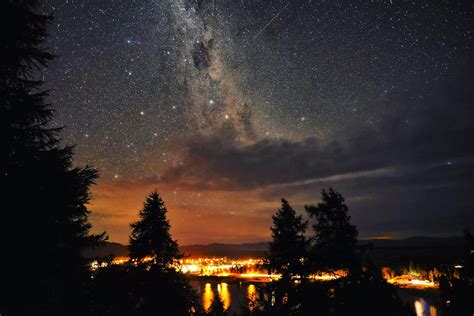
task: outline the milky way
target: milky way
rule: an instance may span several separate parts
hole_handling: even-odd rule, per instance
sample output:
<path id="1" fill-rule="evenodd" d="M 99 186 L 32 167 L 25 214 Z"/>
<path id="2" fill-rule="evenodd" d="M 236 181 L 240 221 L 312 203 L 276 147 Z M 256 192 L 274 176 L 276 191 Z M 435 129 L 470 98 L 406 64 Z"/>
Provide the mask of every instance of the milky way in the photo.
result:
<path id="1" fill-rule="evenodd" d="M 49 46 L 58 57 L 42 74 L 46 88 L 51 88 L 50 101 L 57 110 L 54 125 L 65 126 L 62 136 L 65 143 L 76 144 L 76 164 L 93 164 L 101 173 L 91 206 L 95 230 L 108 230 L 112 240 L 126 242 L 129 228 L 147 192 L 157 187 L 169 207 L 174 236 L 184 243 L 219 241 L 238 242 L 268 239 L 271 216 L 283 195 L 301 212 L 305 203 L 316 202 L 322 187 L 333 186 L 347 197 L 352 216 L 363 237 L 456 234 L 468 223 L 473 223 L 474 149 L 470 136 L 474 134 L 472 39 L 474 15 L 470 1 L 326 1 L 246 0 L 237 1 L 197 0 L 129 1 L 109 0 L 91 3 L 69 0 L 47 0 L 43 10 L 56 16 L 50 28 Z"/>
<path id="2" fill-rule="evenodd" d="M 238 73 L 230 68 L 226 61 L 226 52 L 232 44 L 231 39 L 223 30 L 219 29 L 218 14 L 215 2 L 207 2 L 171 1 L 169 5 L 175 21 L 176 37 L 182 39 L 179 52 L 177 63 L 181 65 L 181 80 L 184 85 L 184 92 L 180 101 L 187 105 L 187 109 L 192 118 L 191 123 L 195 123 L 198 131 L 208 135 L 218 131 L 231 133 L 231 137 L 244 142 L 254 138 L 253 122 L 251 120 L 251 110 L 242 91 L 238 87 Z"/>

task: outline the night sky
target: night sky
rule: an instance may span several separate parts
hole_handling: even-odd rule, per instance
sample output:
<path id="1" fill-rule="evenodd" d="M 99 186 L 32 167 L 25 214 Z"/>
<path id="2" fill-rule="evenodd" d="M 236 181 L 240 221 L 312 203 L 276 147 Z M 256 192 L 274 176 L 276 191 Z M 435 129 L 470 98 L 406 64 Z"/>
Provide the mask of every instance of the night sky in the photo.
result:
<path id="1" fill-rule="evenodd" d="M 397 238 L 418 235 L 455 235 L 474 223 L 474 80 L 473 53 L 474 11 L 471 1 L 425 1 L 195 0 L 105 0 L 99 1 L 47 0 L 43 11 L 55 14 L 47 44 L 58 57 L 44 72 L 45 88 L 51 89 L 50 101 L 56 110 L 54 125 L 65 126 L 62 136 L 65 144 L 76 144 L 76 165 L 90 164 L 100 170 L 101 178 L 93 189 L 92 216 L 95 231 L 107 230 L 111 241 L 128 242 L 129 222 L 135 221 L 147 193 L 157 188 L 168 206 L 173 236 L 182 244 L 218 242 L 248 242 L 269 240 L 271 216 L 279 206 L 279 199 L 284 196 L 301 213 L 304 204 L 318 202 L 321 188 L 332 186 L 343 194 L 362 238 L 387 236 Z"/>

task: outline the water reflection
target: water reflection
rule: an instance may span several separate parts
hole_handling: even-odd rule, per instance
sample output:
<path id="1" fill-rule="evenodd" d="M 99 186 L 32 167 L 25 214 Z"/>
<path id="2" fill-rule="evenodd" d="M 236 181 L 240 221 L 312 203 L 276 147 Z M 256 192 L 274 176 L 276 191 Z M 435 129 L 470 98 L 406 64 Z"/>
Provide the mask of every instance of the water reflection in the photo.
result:
<path id="1" fill-rule="evenodd" d="M 256 306 L 258 294 L 256 288 L 254 284 L 249 284 L 247 288 L 247 292 L 248 306 L 250 311 L 254 311 L 253 310 Z"/>
<path id="2" fill-rule="evenodd" d="M 205 311 L 208 311 L 210 308 L 214 299 L 219 299 L 222 303 L 225 310 L 230 309 L 232 299 L 232 295 L 229 289 L 229 285 L 226 283 L 217 283 L 217 295 L 215 295 L 212 283 L 206 283 L 202 292 L 202 304 Z"/>
<path id="3" fill-rule="evenodd" d="M 417 298 L 414 302 L 415 311 L 417 316 L 438 316 L 437 310 L 434 306 L 430 305 L 427 301 L 421 298 Z"/>
<path id="4" fill-rule="evenodd" d="M 212 304 L 212 302 L 214 298 L 214 294 L 210 283 L 206 283 L 205 286 L 202 298 L 202 302 L 204 310 L 207 311 L 208 311 Z"/>
<path id="5" fill-rule="evenodd" d="M 243 306 L 248 306 L 249 310 L 251 311 L 255 310 L 258 298 L 258 288 L 254 283 L 240 282 L 231 283 L 217 282 L 212 282 L 206 283 L 196 282 L 194 285 L 197 291 L 200 293 L 204 310 L 208 311 L 211 306 L 214 299 L 219 299 L 223 302 L 223 307 L 228 310 L 229 314 L 235 313 L 237 315 L 241 315 Z M 417 295 L 403 289 L 399 289 L 398 293 L 403 303 L 410 305 L 417 316 L 442 316 L 442 313 L 434 306 L 430 300 Z"/>
<path id="6" fill-rule="evenodd" d="M 219 297 L 219 298 L 223 304 L 224 310 L 225 310 L 229 309 L 231 302 L 231 296 L 228 288 L 228 284 L 226 283 L 221 283 L 217 286 Z"/>

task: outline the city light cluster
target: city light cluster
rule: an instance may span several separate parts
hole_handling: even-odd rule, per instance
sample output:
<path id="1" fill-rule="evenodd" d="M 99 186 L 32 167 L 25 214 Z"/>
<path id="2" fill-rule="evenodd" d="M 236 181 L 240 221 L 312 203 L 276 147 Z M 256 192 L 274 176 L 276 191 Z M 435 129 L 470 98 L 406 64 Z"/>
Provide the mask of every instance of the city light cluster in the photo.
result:
<path id="1" fill-rule="evenodd" d="M 206 257 L 202 258 L 187 258 L 179 260 L 174 266 L 178 270 L 188 275 L 201 276 L 230 277 L 248 279 L 265 282 L 277 280 L 282 276 L 278 274 L 270 274 L 263 266 L 263 259 L 244 258 L 242 259 L 232 259 L 225 257 Z M 409 271 L 400 275 L 396 275 L 388 268 L 382 268 L 383 275 L 387 282 L 396 286 L 406 288 L 415 288 L 420 289 L 437 288 L 438 284 L 432 280 L 425 278 L 419 273 Z M 313 274 L 308 277 L 314 281 L 330 281 L 347 276 L 348 272 L 344 270 L 339 270 L 332 272 Z M 91 263 L 91 269 L 94 270 L 106 267 L 110 264 L 117 265 L 121 265 L 129 263 L 136 265 L 137 261 L 130 261 L 130 257 L 117 257 L 110 262 L 100 262 L 96 260 Z M 150 257 L 144 257 L 141 262 L 148 262 L 153 259 Z M 300 282 L 297 278 L 294 282 Z"/>
<path id="2" fill-rule="evenodd" d="M 398 287 L 409 288 L 425 289 L 430 288 L 436 288 L 439 286 L 434 282 L 429 280 L 419 279 L 414 276 L 410 275 L 400 275 L 402 276 L 397 276 L 392 278 L 388 278 L 387 281 L 389 283 L 398 286 Z"/>

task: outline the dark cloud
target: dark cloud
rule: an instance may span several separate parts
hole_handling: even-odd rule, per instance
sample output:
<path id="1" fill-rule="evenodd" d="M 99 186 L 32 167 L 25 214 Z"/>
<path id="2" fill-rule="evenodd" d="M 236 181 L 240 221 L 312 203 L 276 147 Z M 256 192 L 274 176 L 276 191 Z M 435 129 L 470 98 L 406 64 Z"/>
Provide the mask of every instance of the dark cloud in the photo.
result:
<path id="1" fill-rule="evenodd" d="M 469 158 L 474 155 L 474 142 L 471 138 L 474 134 L 474 109 L 473 76 L 472 71 L 456 78 L 437 83 L 431 89 L 435 92 L 429 97 L 420 98 L 409 94 L 396 97 L 397 103 L 407 110 L 399 110 L 393 115 L 378 124 L 349 129 L 339 135 L 337 139 L 324 141 L 313 137 L 297 142 L 279 139 L 264 139 L 247 146 L 243 146 L 233 141 L 232 134 L 228 131 L 210 136 L 195 136 L 187 144 L 187 155 L 183 166 L 171 169 L 166 173 L 165 178 L 179 181 L 190 179 L 201 184 L 241 188 L 258 187 L 357 172 L 386 168 L 395 168 L 401 172 L 406 172 L 413 168 L 424 168 L 429 176 L 437 174 L 436 164 L 449 165 L 451 169 L 468 168 L 472 167 Z"/>
<path id="2" fill-rule="evenodd" d="M 342 191 L 354 207 L 354 217 L 366 232 L 389 231 L 451 232 L 473 223 L 474 193 L 474 125 L 472 121 L 474 117 L 473 94 L 471 88 L 473 81 L 470 76 L 451 81 L 450 85 L 439 84 L 431 97 L 422 100 L 408 96 L 401 96 L 399 102 L 408 109 L 376 125 L 347 131 L 336 140 L 324 141 L 317 138 L 308 138 L 299 142 L 277 139 L 264 139 L 250 145 L 242 146 L 225 136 L 195 137 L 187 143 L 187 154 L 183 165 L 167 170 L 162 180 L 179 185 L 225 190 L 260 189 L 262 200 L 269 200 L 284 196 L 292 197 L 299 204 L 318 199 L 321 188 L 334 186 Z"/>
<path id="3" fill-rule="evenodd" d="M 412 169 L 425 169 L 429 179 L 438 175 L 437 165 L 446 166 L 451 170 L 473 167 L 470 158 L 474 153 L 473 141 L 470 136 L 474 134 L 474 127 L 471 121 L 474 116 L 474 107 L 469 103 L 460 102 L 455 104 L 444 103 L 443 107 L 450 107 L 451 111 L 446 111 L 437 104 L 428 104 L 402 116 L 394 117 L 373 128 L 366 127 L 362 130 L 348 132 L 348 136 L 339 140 L 324 142 L 316 138 L 308 138 L 299 142 L 277 139 L 265 139 L 247 146 L 241 146 L 223 137 L 217 136 L 197 137 L 187 142 L 187 155 L 183 165 L 169 170 L 165 175 L 166 179 L 172 181 L 193 181 L 198 185 L 234 188 L 249 188 L 288 183 L 381 169 L 389 169 L 398 173 L 410 173 Z M 362 173 L 359 177 L 370 175 Z"/>

